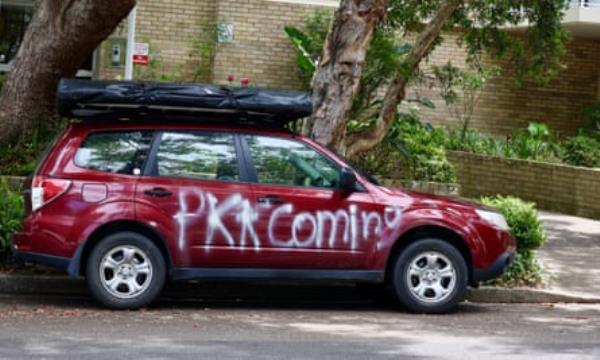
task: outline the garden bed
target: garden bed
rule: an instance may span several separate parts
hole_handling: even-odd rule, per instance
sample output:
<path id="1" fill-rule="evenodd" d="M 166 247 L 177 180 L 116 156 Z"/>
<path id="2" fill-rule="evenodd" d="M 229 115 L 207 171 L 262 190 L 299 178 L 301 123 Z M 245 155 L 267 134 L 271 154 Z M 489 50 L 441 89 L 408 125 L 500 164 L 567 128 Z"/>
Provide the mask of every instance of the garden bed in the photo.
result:
<path id="1" fill-rule="evenodd" d="M 592 218 L 600 220 L 600 169 L 595 169 L 527 160 L 510 159 L 464 152 L 452 151 L 447 151 L 448 159 L 457 167 L 457 176 L 461 195 L 466 197 L 477 198 L 481 196 L 489 196 L 498 194 L 515 196 L 536 203 L 539 209 Z"/>

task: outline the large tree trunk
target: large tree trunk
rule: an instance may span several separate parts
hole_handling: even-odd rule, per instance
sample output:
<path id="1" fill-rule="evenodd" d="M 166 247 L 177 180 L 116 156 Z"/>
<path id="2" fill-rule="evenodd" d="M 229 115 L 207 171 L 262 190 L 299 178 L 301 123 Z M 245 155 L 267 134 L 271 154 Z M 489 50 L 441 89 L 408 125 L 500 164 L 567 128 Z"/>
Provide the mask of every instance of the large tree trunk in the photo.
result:
<path id="1" fill-rule="evenodd" d="M 387 88 L 379 115 L 375 123 L 369 130 L 349 136 L 346 140 L 348 145 L 345 152 L 346 156 L 351 157 L 371 149 L 378 145 L 383 140 L 390 128 L 397 113 L 397 109 L 399 105 L 404 99 L 406 95 L 406 87 L 411 77 L 405 72 L 401 72 L 395 77 Z M 456 10 L 463 4 L 465 0 L 449 0 L 441 7 L 423 30 L 419 33 L 410 53 L 407 55 L 407 65 L 410 73 L 414 73 L 419 66 L 421 61 L 431 50 L 437 37 L 439 36 L 445 23 Z"/>
<path id="2" fill-rule="evenodd" d="M 336 12 L 335 17 L 325 43 L 322 58 L 317 67 L 312 85 L 314 110 L 312 116 L 304 122 L 303 133 L 321 143 L 342 153 L 345 149 L 345 142 L 346 120 L 359 85 L 367 52 L 376 26 L 384 17 L 387 11 L 387 0 L 343 0 Z"/>
<path id="3" fill-rule="evenodd" d="M 20 134 L 29 130 L 34 122 L 46 120 L 53 116 L 56 88 L 61 77 L 72 77 L 85 60 L 101 42 L 111 34 L 114 29 L 129 12 L 135 4 L 135 0 L 37 0 L 34 14 L 15 59 L 14 65 L 3 86 L 0 96 L 0 143 L 8 143 Z"/>

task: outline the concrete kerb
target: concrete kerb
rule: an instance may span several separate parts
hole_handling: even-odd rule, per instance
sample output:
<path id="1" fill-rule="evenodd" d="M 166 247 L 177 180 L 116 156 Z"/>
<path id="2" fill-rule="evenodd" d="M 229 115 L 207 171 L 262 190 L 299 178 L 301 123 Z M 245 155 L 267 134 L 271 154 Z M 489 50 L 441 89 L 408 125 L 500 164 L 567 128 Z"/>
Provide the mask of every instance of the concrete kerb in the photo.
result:
<path id="1" fill-rule="evenodd" d="M 594 304 L 600 303 L 600 297 L 591 297 L 563 292 L 551 289 L 518 288 L 484 287 L 476 289 L 470 289 L 466 298 L 471 302 L 488 303 L 571 303 Z"/>

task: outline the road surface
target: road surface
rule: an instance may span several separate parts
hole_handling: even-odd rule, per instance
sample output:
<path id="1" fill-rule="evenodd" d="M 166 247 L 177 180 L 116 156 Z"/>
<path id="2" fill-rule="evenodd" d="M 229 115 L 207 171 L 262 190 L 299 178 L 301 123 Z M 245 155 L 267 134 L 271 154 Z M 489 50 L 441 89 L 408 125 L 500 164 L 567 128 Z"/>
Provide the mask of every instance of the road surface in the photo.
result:
<path id="1" fill-rule="evenodd" d="M 293 292 L 302 292 L 302 287 L 291 290 L 283 285 L 262 288 L 260 296 L 237 298 L 234 289 L 231 296 L 219 295 L 209 300 L 162 300 L 150 308 L 139 311 L 111 311 L 99 309 L 88 297 L 77 298 L 0 295 L 0 359 L 44 358 L 49 359 L 287 359 L 535 359 L 600 359 L 600 305 L 512 305 L 464 303 L 455 314 L 438 316 L 409 314 L 392 306 L 373 302 L 359 297 L 338 298 L 310 293 L 298 300 Z"/>

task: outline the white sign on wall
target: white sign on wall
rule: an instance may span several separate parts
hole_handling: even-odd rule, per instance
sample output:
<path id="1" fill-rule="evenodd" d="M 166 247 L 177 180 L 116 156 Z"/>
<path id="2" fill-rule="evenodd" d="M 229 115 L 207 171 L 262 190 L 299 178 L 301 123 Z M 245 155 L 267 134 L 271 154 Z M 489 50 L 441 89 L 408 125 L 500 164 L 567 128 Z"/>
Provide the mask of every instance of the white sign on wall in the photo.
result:
<path id="1" fill-rule="evenodd" d="M 221 22 L 218 24 L 217 31 L 218 43 L 228 43 L 233 41 L 234 39 L 234 27 L 233 23 L 229 22 Z"/>
<path id="2" fill-rule="evenodd" d="M 149 62 L 149 44 L 147 43 L 135 43 L 134 45 L 133 58 L 133 62 L 134 64 L 143 65 L 147 65 Z"/>

